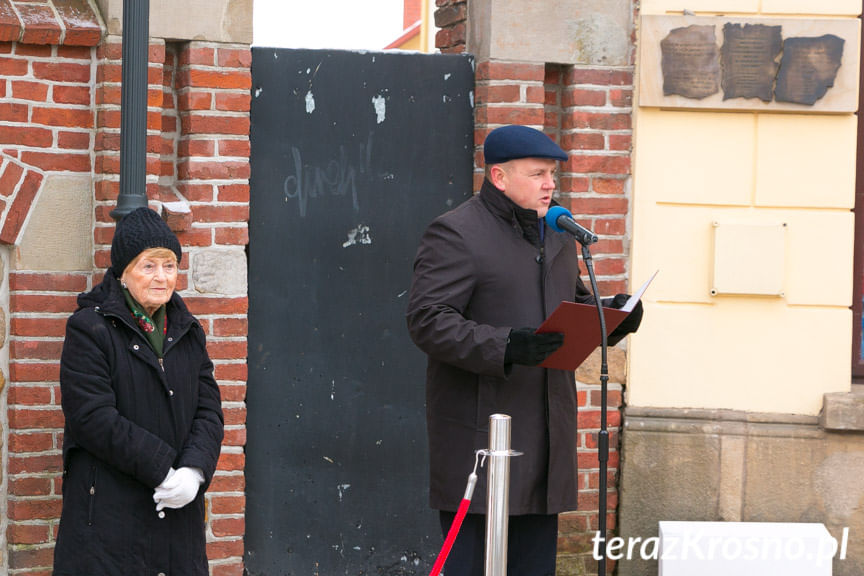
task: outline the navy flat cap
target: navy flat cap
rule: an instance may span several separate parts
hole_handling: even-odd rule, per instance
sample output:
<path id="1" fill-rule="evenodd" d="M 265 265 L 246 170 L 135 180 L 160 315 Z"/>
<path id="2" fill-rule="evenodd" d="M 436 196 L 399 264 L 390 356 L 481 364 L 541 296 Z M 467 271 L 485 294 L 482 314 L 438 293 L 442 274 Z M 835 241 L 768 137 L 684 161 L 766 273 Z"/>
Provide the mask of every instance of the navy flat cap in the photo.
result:
<path id="1" fill-rule="evenodd" d="M 564 161 L 568 158 L 565 152 L 543 132 L 529 127 L 518 125 L 509 125 L 494 129 L 486 138 L 484 144 L 484 160 L 487 165 L 503 163 L 514 159 L 531 157 L 536 158 L 549 158 Z"/>

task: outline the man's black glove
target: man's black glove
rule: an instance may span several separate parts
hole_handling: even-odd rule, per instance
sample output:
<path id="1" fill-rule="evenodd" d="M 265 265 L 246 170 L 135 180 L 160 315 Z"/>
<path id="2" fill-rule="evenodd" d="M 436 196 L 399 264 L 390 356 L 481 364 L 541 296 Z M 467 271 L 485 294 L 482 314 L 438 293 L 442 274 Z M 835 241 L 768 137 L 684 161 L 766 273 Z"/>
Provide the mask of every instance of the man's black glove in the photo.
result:
<path id="1" fill-rule="evenodd" d="M 641 299 L 632 310 L 607 338 L 607 342 L 608 346 L 613 346 L 622 340 L 628 334 L 636 331 L 640 325 L 643 313 L 643 308 Z M 627 294 L 618 294 L 612 298 L 601 299 L 601 302 L 604 307 L 619 309 L 623 307 L 631 296 Z"/>
<path id="2" fill-rule="evenodd" d="M 564 334 L 555 332 L 536 334 L 534 328 L 511 329 L 505 352 L 505 364 L 519 364 L 529 366 L 535 366 L 539 364 L 560 347 L 564 341 Z"/>

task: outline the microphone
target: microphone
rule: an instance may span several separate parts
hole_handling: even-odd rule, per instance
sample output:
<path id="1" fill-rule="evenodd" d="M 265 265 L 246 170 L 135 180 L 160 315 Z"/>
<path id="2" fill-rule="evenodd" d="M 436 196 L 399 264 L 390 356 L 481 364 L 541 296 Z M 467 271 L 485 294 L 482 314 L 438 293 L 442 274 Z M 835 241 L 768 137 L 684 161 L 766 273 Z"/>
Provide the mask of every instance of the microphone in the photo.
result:
<path id="1" fill-rule="evenodd" d="M 561 206 L 556 205 L 549 208 L 546 214 L 545 219 L 546 223 L 554 230 L 558 232 L 567 232 L 573 235 L 579 243 L 585 246 L 596 243 L 599 239 L 593 232 L 585 228 L 576 222 L 569 211 Z"/>

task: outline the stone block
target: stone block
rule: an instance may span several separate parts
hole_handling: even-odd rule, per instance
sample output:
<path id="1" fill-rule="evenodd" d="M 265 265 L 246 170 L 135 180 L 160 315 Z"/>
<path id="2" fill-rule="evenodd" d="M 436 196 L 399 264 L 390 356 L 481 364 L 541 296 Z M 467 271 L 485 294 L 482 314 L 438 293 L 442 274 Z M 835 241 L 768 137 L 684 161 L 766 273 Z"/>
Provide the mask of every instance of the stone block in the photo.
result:
<path id="1" fill-rule="evenodd" d="M 764 13 L 789 14 L 847 15 L 852 16 L 860 15 L 862 11 L 862 3 L 858 0 L 819 0 L 817 3 L 812 0 L 762 0 L 761 9 Z"/>
<path id="2" fill-rule="evenodd" d="M 677 224 L 663 228 L 655 217 L 650 227 L 659 226 L 668 232 L 665 243 L 650 241 L 645 253 L 660 254 L 653 262 L 662 272 L 647 293 L 648 298 L 659 298 L 664 302 L 644 301 L 645 318 L 638 332 L 629 339 L 627 403 L 637 406 L 728 408 L 758 412 L 817 415 L 822 406 L 824 393 L 848 390 L 850 380 L 851 312 L 848 308 L 793 306 L 778 298 L 745 298 L 717 296 L 708 306 L 688 306 L 667 300 L 668 287 L 684 275 L 683 263 L 692 264 L 692 276 L 703 269 L 698 260 L 680 258 L 679 254 L 694 254 L 687 246 L 679 250 L 678 246 L 698 243 L 710 254 L 710 226 L 707 211 L 675 211 Z M 682 227 L 692 231 L 692 222 L 701 218 L 704 225 L 704 238 L 697 238 L 681 232 Z M 800 283 L 790 281 L 787 293 L 800 289 Z M 707 289 L 710 284 L 710 273 L 699 279 Z M 804 229 L 790 225 L 790 237 Z M 787 267 L 795 267 L 798 258 L 790 258 Z M 801 338 L 805 334 L 820 334 L 819 338 Z M 644 277 L 644 272 L 635 271 L 634 277 Z M 795 213 L 785 212 L 794 223 Z M 660 246 L 659 251 L 651 251 L 650 246 Z M 827 268 L 820 263 L 820 274 Z M 826 273 L 832 283 L 836 277 Z"/>
<path id="3" fill-rule="evenodd" d="M 227 248 L 200 251 L 193 254 L 191 266 L 191 275 L 192 285 L 197 292 L 209 294 L 232 295 L 247 295 L 247 262 L 245 252 L 241 249 L 233 249 Z"/>
<path id="4" fill-rule="evenodd" d="M 619 512 L 620 535 L 626 538 L 649 538 L 656 535 L 659 521 L 716 521 L 822 523 L 839 543 L 846 542 L 833 560 L 833 576 L 857 576 L 864 572 L 864 541 L 854 535 L 864 533 L 864 485 L 860 480 L 864 474 L 864 435 L 845 431 L 841 434 L 822 431 L 815 416 L 743 412 L 739 411 L 628 407 L 624 415 Z M 634 558 L 617 562 L 619 576 L 657 576 L 658 562 Z"/>
<path id="5" fill-rule="evenodd" d="M 609 66 L 630 66 L 632 19 L 632 3 L 628 0 L 534 0 L 530 2 L 519 0 L 473 0 L 468 3 L 469 16 L 468 49 L 480 61 L 490 59 L 526 61 L 531 62 Z"/>
<path id="6" fill-rule="evenodd" d="M 823 408 L 820 417 L 820 424 L 825 430 L 846 431 L 864 431 L 864 393 L 857 392 L 845 393 L 841 392 L 825 394 Z"/>
<path id="7" fill-rule="evenodd" d="M 740 436 L 724 435 L 721 439 L 721 469 L 720 484 L 718 492 L 718 518 L 727 521 L 740 521 L 741 517 L 742 499 L 744 476 L 744 466 L 746 454 L 746 443 L 744 438 Z"/>
<path id="8" fill-rule="evenodd" d="M 689 520 L 716 519 L 721 473 L 721 440 L 716 434 L 682 434 L 676 428 L 681 424 L 672 421 L 656 422 L 654 428 L 647 431 L 639 419 L 628 419 L 625 411 L 625 426 L 622 442 L 622 464 L 619 507 L 619 535 L 625 538 L 648 538 L 658 536 L 658 520 Z M 622 576 L 656 574 L 656 562 L 635 557 L 618 563 L 618 573 Z"/>
<path id="9" fill-rule="evenodd" d="M 151 0 L 149 27 L 151 37 L 169 40 L 188 40 L 252 44 L 252 28 L 253 0 Z M 96 0 L 110 35 L 122 35 L 123 0 Z"/>
<path id="10" fill-rule="evenodd" d="M 638 116 L 636 129 L 639 134 L 639 153 L 636 157 L 635 173 L 639 176 L 640 188 L 654 195 L 650 200 L 670 204 L 692 204 L 730 206 L 749 204 L 755 175 L 752 157 L 755 145 L 756 121 L 753 116 L 745 115 L 736 116 L 709 112 L 675 112 L 659 110 L 642 110 Z M 667 169 L 669 157 L 674 158 L 675 171 Z"/>
<path id="11" fill-rule="evenodd" d="M 29 217 L 21 234 L 15 262 L 16 269 L 38 271 L 66 271 L 91 270 L 93 266 L 93 199 L 91 177 L 84 175 L 51 175 L 45 179 L 42 189 L 30 211 Z"/>
<path id="12" fill-rule="evenodd" d="M 0 307 L 0 348 L 3 348 L 5 346 L 7 338 L 7 331 L 6 310 Z M 6 381 L 2 379 L 2 374 L 0 374 L 0 390 L 1 392 Z"/>
<path id="13" fill-rule="evenodd" d="M 755 13 L 759 11 L 760 0 L 641 0 L 640 5 L 640 13 L 645 14 L 657 14 L 680 13 L 686 10 L 694 12 L 720 13 L 747 12 Z"/>
<path id="14" fill-rule="evenodd" d="M 750 438 L 746 473 L 747 479 L 744 497 L 744 519 L 752 521 L 776 521 L 823 522 L 836 539 L 841 539 L 845 529 L 850 535 L 845 557 L 835 556 L 833 566 L 833 576 L 857 576 L 864 572 L 864 541 L 854 535 L 864 533 L 864 518 L 860 512 L 864 503 L 864 485 L 860 482 L 864 473 L 864 438 L 859 434 L 834 434 L 829 433 L 796 438 L 786 437 Z"/>
<path id="15" fill-rule="evenodd" d="M 855 206 L 855 171 L 846 168 L 854 165 L 856 160 L 857 117 L 851 114 L 835 116 L 764 114 L 759 116 L 756 135 L 755 203 L 761 207 L 830 208 L 849 211 Z"/>
<path id="16" fill-rule="evenodd" d="M 587 576 L 590 574 L 596 574 L 596 563 L 582 555 L 575 555 L 559 554 L 557 558 L 557 563 L 555 576 Z M 586 564 L 590 564 L 593 562 L 594 566 L 594 570 L 590 570 Z"/>
<path id="17" fill-rule="evenodd" d="M 824 445 L 811 439 L 779 436 L 748 438 L 746 473 L 747 480 L 744 497 L 743 518 L 752 521 L 776 521 L 817 522 L 824 516 L 824 508 L 820 498 L 813 490 L 812 474 L 817 463 L 824 459 Z"/>

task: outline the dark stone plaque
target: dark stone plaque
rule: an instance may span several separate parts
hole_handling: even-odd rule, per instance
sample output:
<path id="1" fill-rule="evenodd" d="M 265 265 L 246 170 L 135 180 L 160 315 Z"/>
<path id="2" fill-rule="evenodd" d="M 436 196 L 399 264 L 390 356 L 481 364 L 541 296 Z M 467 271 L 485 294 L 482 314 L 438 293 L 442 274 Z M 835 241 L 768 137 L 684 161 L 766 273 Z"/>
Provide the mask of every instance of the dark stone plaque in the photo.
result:
<path id="1" fill-rule="evenodd" d="M 725 23 L 724 28 L 724 43 L 721 50 L 723 100 L 734 98 L 758 98 L 765 102 L 770 102 L 773 96 L 774 82 L 778 67 L 777 59 L 782 47 L 782 26 L 774 26 Z"/>
<path id="2" fill-rule="evenodd" d="M 780 102 L 785 102 L 812 105 L 824 96 L 829 88 L 833 87 L 836 76 L 841 64 L 845 40 L 830 33 L 819 37 L 792 37 L 784 41 L 782 57 L 775 92 L 775 99 Z"/>
<path id="3" fill-rule="evenodd" d="M 673 29 L 661 42 L 663 86 L 664 95 L 680 95 L 688 98 L 701 99 L 718 92 L 720 81 L 720 64 L 714 26 L 691 25 L 687 27 Z"/>

